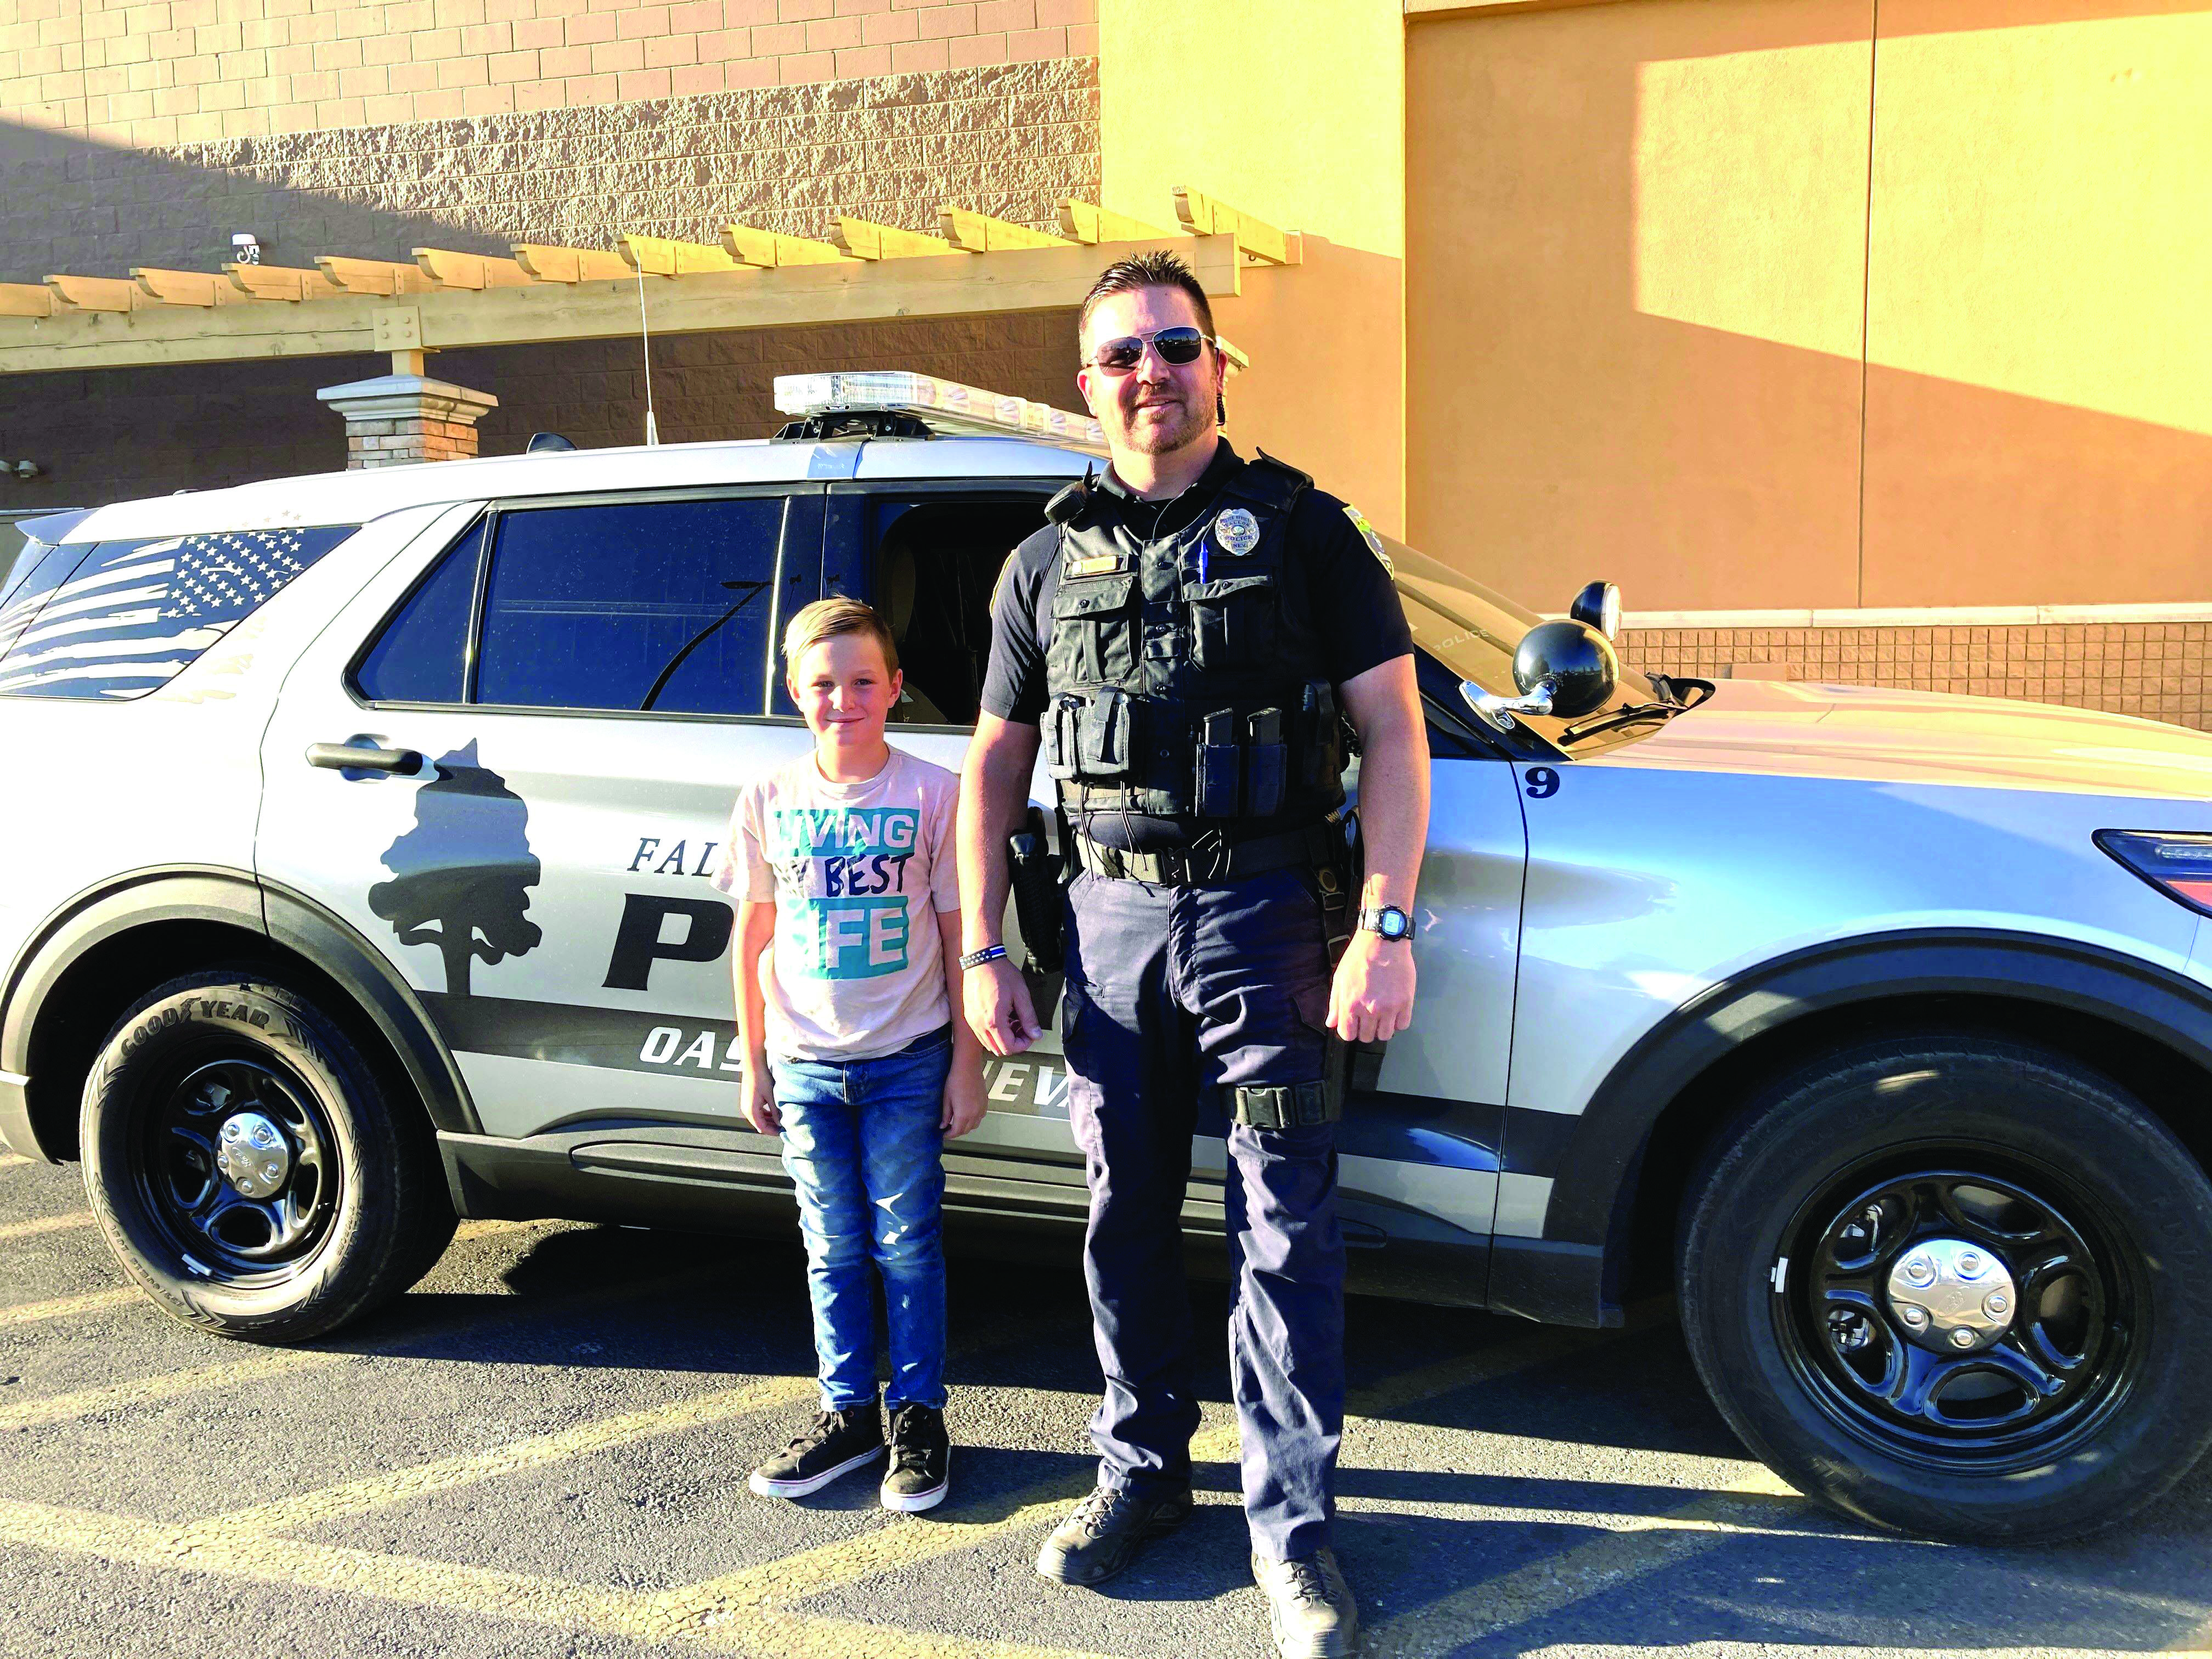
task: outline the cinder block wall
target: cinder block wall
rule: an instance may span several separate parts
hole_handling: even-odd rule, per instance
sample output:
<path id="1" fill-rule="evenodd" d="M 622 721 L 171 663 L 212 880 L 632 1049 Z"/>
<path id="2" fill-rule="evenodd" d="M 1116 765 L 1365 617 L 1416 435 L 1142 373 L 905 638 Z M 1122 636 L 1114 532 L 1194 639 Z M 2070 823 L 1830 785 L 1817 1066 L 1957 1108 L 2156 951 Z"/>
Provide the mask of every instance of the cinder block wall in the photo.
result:
<path id="1" fill-rule="evenodd" d="M 591 106 L 778 86 L 1097 55 L 1096 0 L 14 0 L 0 17 L 0 119 L 142 148 L 306 131 Z"/>
<path id="2" fill-rule="evenodd" d="M 308 265 L 318 253 L 405 260 L 416 245 L 504 255 L 514 240 L 608 248 L 625 231 L 715 243 L 730 220 L 817 238 L 835 212 L 930 231 L 946 201 L 1042 228 L 1054 228 L 1061 197 L 1096 197 L 1100 171 L 1096 58 L 1058 59 L 387 125 L 362 125 L 146 149 L 118 148 L 55 133 L 0 133 L 0 281 L 40 282 L 48 271 L 121 276 L 134 264 L 210 270 L 229 258 L 232 232 L 255 233 L 270 264 Z"/>
<path id="3" fill-rule="evenodd" d="M 135 264 L 210 270 L 229 258 L 232 232 L 256 234 L 269 264 L 305 265 L 320 252 L 404 260 L 417 245 L 503 254 L 513 240 L 607 248 L 624 231 L 714 242 L 729 220 L 819 237 L 836 212 L 932 231 L 945 202 L 1048 229 L 1063 197 L 1097 199 L 1100 178 L 1098 82 L 1091 0 L 1003 0 L 929 7 L 894 0 L 720 0 L 667 7 L 590 0 L 411 0 L 355 8 L 298 0 L 168 0 L 125 8 L 88 0 L 17 0 L 0 44 L 0 278 L 36 283 L 50 271 L 120 276 Z M 0 454 L 37 459 L 48 475 L 0 489 L 0 506 L 77 505 L 343 465 L 343 428 L 313 398 L 315 388 L 385 371 L 383 360 L 326 359 L 0 378 Z M 1053 316 L 657 338 L 654 386 L 663 440 L 763 436 L 775 428 L 769 383 L 779 371 L 903 366 L 1071 405 L 1075 359 L 1072 319 Z M 643 409 L 637 343 L 621 341 L 432 355 L 428 371 L 501 398 L 480 428 L 484 453 L 517 450 L 532 429 L 559 429 L 585 447 L 640 441 Z M 145 114 L 140 82 L 176 108 Z M 644 53 L 684 60 L 630 67 Z"/>
<path id="4" fill-rule="evenodd" d="M 1771 678 L 1968 694 L 2091 708 L 2212 730 L 2206 687 L 2208 642 L 2212 642 L 2212 622 L 2116 622 L 2089 623 L 1812 629 L 1631 629 L 1620 641 L 1622 660 L 1638 669 L 1714 678 L 1747 672 Z"/>

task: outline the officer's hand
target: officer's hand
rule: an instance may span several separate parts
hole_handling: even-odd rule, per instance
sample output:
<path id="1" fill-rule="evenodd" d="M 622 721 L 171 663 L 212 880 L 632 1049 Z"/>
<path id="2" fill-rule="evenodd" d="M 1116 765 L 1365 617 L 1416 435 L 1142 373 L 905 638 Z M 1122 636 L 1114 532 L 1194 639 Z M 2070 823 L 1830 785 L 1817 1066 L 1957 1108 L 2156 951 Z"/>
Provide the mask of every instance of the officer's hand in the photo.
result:
<path id="1" fill-rule="evenodd" d="M 1328 1019 L 1329 1028 L 1348 1043 L 1385 1041 L 1409 1025 L 1415 996 L 1415 971 L 1410 942 L 1388 940 L 1374 932 L 1363 929 L 1356 933 L 1338 966 L 1332 984 Z"/>
<path id="2" fill-rule="evenodd" d="M 749 1059 L 741 1067 L 741 1087 L 744 1114 L 754 1130 L 763 1133 L 774 1133 L 781 1132 L 781 1116 L 774 1100 L 771 1078 L 766 1065 Z"/>
<path id="3" fill-rule="evenodd" d="M 945 1139 L 958 1139 L 975 1128 L 984 1117 L 987 1105 L 981 1065 L 974 1060 L 964 1065 L 956 1059 L 945 1084 L 940 1126 Z"/>
<path id="4" fill-rule="evenodd" d="M 963 997 L 967 1022 L 982 1043 L 993 1054 L 1006 1055 L 1024 1051 L 1040 1034 L 1040 1027 L 1025 981 L 1011 959 L 1001 957 L 963 971 Z"/>

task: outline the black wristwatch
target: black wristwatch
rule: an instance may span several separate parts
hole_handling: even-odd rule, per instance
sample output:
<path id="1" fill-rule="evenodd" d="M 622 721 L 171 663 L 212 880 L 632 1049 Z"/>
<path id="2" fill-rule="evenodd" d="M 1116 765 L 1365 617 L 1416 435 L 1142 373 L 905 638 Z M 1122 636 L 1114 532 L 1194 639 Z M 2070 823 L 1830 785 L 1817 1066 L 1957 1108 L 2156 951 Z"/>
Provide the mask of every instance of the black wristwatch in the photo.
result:
<path id="1" fill-rule="evenodd" d="M 1362 908 L 1358 923 L 1362 930 L 1376 932 L 1387 940 L 1411 939 L 1415 931 L 1413 920 L 1405 910 L 1395 906 L 1371 906 Z"/>

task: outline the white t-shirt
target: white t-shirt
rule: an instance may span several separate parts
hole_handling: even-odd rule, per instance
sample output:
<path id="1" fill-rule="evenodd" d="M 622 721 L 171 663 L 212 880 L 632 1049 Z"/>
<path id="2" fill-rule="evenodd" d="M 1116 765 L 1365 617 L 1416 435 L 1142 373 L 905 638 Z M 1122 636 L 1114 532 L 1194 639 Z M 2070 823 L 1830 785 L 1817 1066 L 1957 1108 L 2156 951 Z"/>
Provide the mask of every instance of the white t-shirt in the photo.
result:
<path id="1" fill-rule="evenodd" d="M 769 1052 L 793 1060 L 854 1060 L 888 1055 L 951 1020 L 938 915 L 959 908 L 953 828 L 959 784 L 956 774 L 895 749 L 877 776 L 859 783 L 832 783 L 822 775 L 812 750 L 739 790 L 726 839 L 728 856 L 713 882 L 725 894 L 777 904 L 777 927 L 761 968 Z"/>

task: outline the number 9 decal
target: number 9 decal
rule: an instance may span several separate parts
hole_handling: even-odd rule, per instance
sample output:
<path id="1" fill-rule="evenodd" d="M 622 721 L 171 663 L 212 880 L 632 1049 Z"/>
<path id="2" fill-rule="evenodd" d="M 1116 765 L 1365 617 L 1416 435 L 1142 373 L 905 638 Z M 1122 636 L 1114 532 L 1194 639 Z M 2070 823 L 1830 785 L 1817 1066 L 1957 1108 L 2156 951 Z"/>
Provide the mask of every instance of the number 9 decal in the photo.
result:
<path id="1" fill-rule="evenodd" d="M 1533 799 L 1547 799 L 1557 793 L 1560 782 L 1559 774 L 1555 769 L 1547 766 L 1535 766 L 1528 769 L 1525 775 L 1526 794 Z"/>

